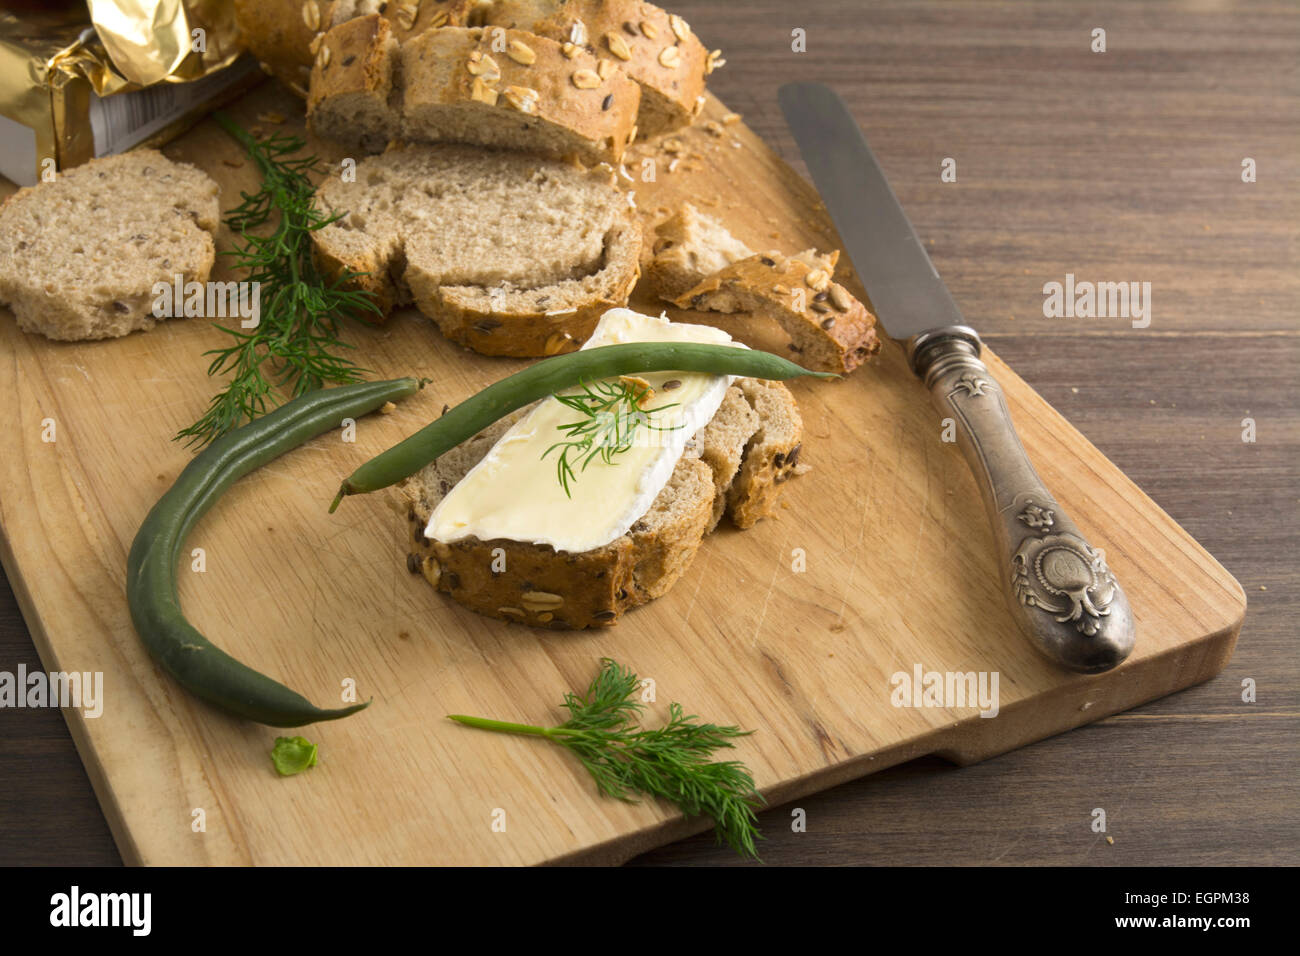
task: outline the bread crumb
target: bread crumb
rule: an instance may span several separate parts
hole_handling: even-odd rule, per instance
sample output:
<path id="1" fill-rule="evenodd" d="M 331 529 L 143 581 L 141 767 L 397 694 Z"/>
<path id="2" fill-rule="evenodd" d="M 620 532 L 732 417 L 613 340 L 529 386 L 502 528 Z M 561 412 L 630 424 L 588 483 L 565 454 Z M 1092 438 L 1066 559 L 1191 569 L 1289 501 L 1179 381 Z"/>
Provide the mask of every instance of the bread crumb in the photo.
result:
<path id="1" fill-rule="evenodd" d="M 1115 841 L 1113 837 L 1108 835 L 1106 838 L 1107 845 L 1113 845 Z"/>
<path id="2" fill-rule="evenodd" d="M 386 415 L 392 413 L 396 408 L 395 402 L 387 401 L 379 409 L 380 413 Z"/>

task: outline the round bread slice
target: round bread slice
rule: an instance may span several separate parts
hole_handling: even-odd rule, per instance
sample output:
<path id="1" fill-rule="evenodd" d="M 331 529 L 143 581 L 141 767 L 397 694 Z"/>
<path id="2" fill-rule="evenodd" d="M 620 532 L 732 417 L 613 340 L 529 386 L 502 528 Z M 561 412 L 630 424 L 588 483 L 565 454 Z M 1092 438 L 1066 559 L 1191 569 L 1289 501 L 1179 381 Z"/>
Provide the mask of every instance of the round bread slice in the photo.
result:
<path id="1" fill-rule="evenodd" d="M 140 150 L 95 160 L 57 175 L 55 180 L 17 191 L 0 209 L 0 303 L 10 305 L 20 328 L 62 341 L 110 338 L 153 327 L 159 319 L 153 315 L 154 283 L 206 282 L 214 261 L 213 235 L 219 224 L 219 187 L 209 176 L 190 165 L 173 162 L 155 150 Z"/>
<path id="2" fill-rule="evenodd" d="M 337 277 L 345 270 L 363 274 L 353 284 L 371 293 L 383 311 L 411 303 L 434 320 L 447 337 L 486 355 L 532 357 L 570 351 L 587 338 L 606 309 L 625 305 L 638 276 L 640 225 L 633 209 L 608 170 L 594 170 L 524 154 L 456 146 L 428 146 L 394 150 L 358 163 L 355 183 L 332 178 L 319 188 L 316 200 L 325 212 L 345 216 L 313 234 L 318 260 L 326 273 Z"/>

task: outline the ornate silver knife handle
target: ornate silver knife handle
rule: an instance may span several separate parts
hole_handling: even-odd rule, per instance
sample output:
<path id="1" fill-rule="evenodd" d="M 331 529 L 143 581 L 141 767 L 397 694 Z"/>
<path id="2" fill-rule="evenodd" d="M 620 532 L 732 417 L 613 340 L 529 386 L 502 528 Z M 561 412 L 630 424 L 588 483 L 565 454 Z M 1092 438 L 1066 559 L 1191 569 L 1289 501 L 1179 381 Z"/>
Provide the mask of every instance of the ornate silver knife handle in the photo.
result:
<path id="1" fill-rule="evenodd" d="M 940 414 L 955 420 L 957 438 L 980 488 L 1000 552 L 1000 573 L 1011 611 L 1033 643 L 1057 663 L 1076 672 L 1095 673 L 1114 668 L 1130 654 L 1135 640 L 1134 623 L 1128 599 L 1107 566 L 1104 552 L 1092 547 L 1049 492 L 1029 460 L 1014 427 L 1001 388 L 980 358 L 982 343 L 975 330 L 955 324 L 921 333 L 907 342 L 907 355 L 913 371 L 924 381 Z"/>

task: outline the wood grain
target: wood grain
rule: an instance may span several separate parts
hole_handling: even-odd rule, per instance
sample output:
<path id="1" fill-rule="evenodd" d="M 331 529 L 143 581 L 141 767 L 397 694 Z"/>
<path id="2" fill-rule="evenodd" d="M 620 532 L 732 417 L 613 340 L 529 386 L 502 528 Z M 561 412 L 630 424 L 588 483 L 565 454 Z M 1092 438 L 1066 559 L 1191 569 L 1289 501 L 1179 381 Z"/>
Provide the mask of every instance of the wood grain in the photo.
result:
<path id="1" fill-rule="evenodd" d="M 1285 453 L 1295 449 L 1294 413 L 1284 405 L 1268 407 L 1269 366 L 1276 366 L 1279 353 L 1267 340 L 1252 349 L 1235 340 L 1220 362 L 1206 361 L 1219 343 L 1208 339 L 1161 339 L 1153 328 L 1147 336 L 1128 331 L 1078 330 L 1060 345 L 1027 338 L 996 339 L 1000 350 L 1020 368 L 1036 370 L 1035 361 L 1043 362 L 1043 373 L 1034 377 L 1049 398 L 1063 408 L 1147 487 L 1167 504 L 1171 495 L 1186 506 L 1174 512 L 1185 519 L 1199 535 L 1218 530 L 1222 546 L 1237 545 L 1231 556 L 1248 563 L 1252 555 L 1275 553 L 1278 542 L 1294 541 L 1294 529 L 1286 519 L 1267 521 L 1268 506 L 1291 506 L 1295 498 L 1282 496 L 1286 476 L 1293 473 Z M 938 265 L 969 313 L 997 336 L 1002 329 L 1013 335 L 1021 330 L 993 313 L 1002 298 L 994 284 L 1004 284 L 1019 256 L 1054 237 L 1041 233 L 1047 227 L 1038 223 L 1008 235 L 1003 245 L 989 248 L 992 254 L 972 255 L 967 263 L 954 265 L 946 257 L 951 249 L 977 248 L 988 214 L 1007 214 L 1003 209 L 990 210 L 986 196 L 960 182 L 943 194 L 933 185 L 933 200 L 926 203 L 924 190 L 912 196 L 906 191 L 938 180 L 934 162 L 898 164 L 898 149 L 917 151 L 916 142 L 923 139 L 932 113 L 960 116 L 949 100 L 954 91 L 973 77 L 997 86 L 1003 100 L 991 99 L 988 108 L 1001 116 L 1011 117 L 1028 97 L 1040 91 L 1025 91 L 1022 79 L 1012 75 L 993 84 L 987 50 L 966 48 L 999 38 L 1017 56 L 1033 49 L 1020 50 L 1013 42 L 1025 16 L 1040 17 L 1045 8 L 1061 30 L 1076 28 L 1060 7 L 1040 8 L 1033 15 L 998 7 L 1000 16 L 982 18 L 983 27 L 971 22 L 978 17 L 953 6 L 916 6 L 871 8 L 875 22 L 858 21 L 853 29 L 824 34 L 841 51 L 822 66 L 840 71 L 858 115 L 864 120 L 896 186 L 923 235 L 939 234 L 939 245 L 932 247 Z M 1097 837 L 1068 822 L 1078 800 L 1089 801 L 1108 779 L 1123 780 L 1128 766 L 1155 764 L 1154 779 L 1194 782 L 1205 777 L 1205 761 L 1188 760 L 1189 749 L 1130 745 L 1105 751 L 1106 760 L 1086 763 L 1081 780 L 1068 780 L 1065 771 L 1055 774 L 1046 760 L 1040 768 L 1032 755 L 1062 752 L 1062 768 L 1071 761 L 1071 755 L 1095 752 L 1097 743 L 1071 743 L 1080 737 L 1093 741 L 1100 728 L 1093 729 L 956 774 L 923 767 L 878 779 L 899 780 L 904 796 L 888 804 L 890 826 L 881 834 L 876 809 L 864 795 L 874 793 L 873 784 L 851 785 L 824 796 L 811 812 L 817 824 L 810 833 L 779 839 L 787 813 L 777 809 L 765 818 L 773 835 L 767 856 L 776 861 L 823 859 L 901 859 L 900 850 L 918 860 L 1063 859 L 1079 841 L 1061 843 L 1052 839 L 1035 839 L 1034 824 L 1050 818 L 1059 831 L 1080 834 L 1090 847 Z M 766 133 L 762 109 L 746 109 L 745 96 L 766 103 L 777 80 L 795 76 L 788 53 L 779 69 L 774 66 L 772 37 L 769 20 L 782 27 L 780 48 L 788 48 L 788 30 L 772 6 L 757 3 L 749 8 L 755 21 L 735 25 L 733 12 L 727 15 L 726 29 L 710 33 L 710 9 L 685 10 L 701 33 L 728 47 L 731 65 L 716 78 L 715 87 L 733 107 L 745 110 L 747 121 Z M 1242 465 L 1232 456 L 1242 450 L 1238 434 L 1229 434 L 1228 423 L 1241 414 L 1231 399 L 1244 395 L 1255 396 L 1255 411 L 1273 426 L 1270 441 L 1248 449 L 1257 456 L 1251 461 L 1265 469 L 1254 486 L 1266 490 L 1254 527 L 1269 544 L 1253 551 L 1246 524 L 1216 522 L 1210 512 L 1216 503 L 1198 464 L 1206 461 L 1208 477 L 1231 480 L 1242 475 Z M 1254 250 L 1270 271 L 1257 277 L 1262 288 L 1285 281 L 1288 249 L 1293 250 L 1294 229 L 1271 207 L 1258 217 L 1256 234 L 1282 236 L 1285 241 L 1253 244 L 1244 238 L 1222 243 L 1245 258 Z M 1144 819 L 1152 836 L 1148 851 L 1195 853 L 1198 845 L 1184 846 L 1158 836 L 1169 831 L 1162 808 L 1182 807 L 1182 818 L 1188 816 L 1187 800 L 1165 785 L 1145 788 L 1138 802 L 1148 810 L 1143 817 L 1128 802 L 1125 811 L 1130 820 Z M 1255 804 L 1242 798 L 1247 782 L 1237 787 L 1220 787 L 1215 793 L 1225 795 L 1206 805 L 1204 819 L 1219 822 L 1223 840 L 1254 837 L 1255 852 L 1266 852 L 1249 812 L 1241 813 Z M 1129 196 L 1082 208 L 1070 206 L 1077 228 L 1054 238 L 1075 252 L 1085 249 L 1106 227 L 1116 204 L 1140 203 L 1142 196 Z M 1020 198 L 1024 206 L 1047 217 L 1055 207 L 1054 181 L 1042 181 L 1043 168 L 1026 165 L 1018 174 L 1023 177 Z M 1147 46 L 1159 48 L 1162 43 L 1174 48 L 1171 55 L 1196 42 L 1195 31 L 1222 33 L 1223 21 L 1210 18 L 1179 32 L 1144 27 Z M 1254 88 L 1257 101 L 1271 96 L 1265 56 L 1253 63 L 1246 57 L 1236 64 L 1246 70 L 1243 88 L 1249 86 L 1252 77 L 1262 83 Z M 1223 276 L 1215 267 L 1179 274 L 1177 278 L 1197 285 L 1208 303 L 1215 300 L 1216 279 Z M 816 38 L 819 26 L 847 26 L 835 19 L 843 15 L 826 5 L 814 5 L 806 15 L 811 35 Z M 1019 781 L 1028 775 L 1031 782 L 1023 794 L 1010 793 L 987 768 L 1005 766 L 1010 760 Z M 936 54 L 942 53 L 952 61 L 947 80 L 935 86 L 933 102 L 923 99 Z M 1188 428 L 1211 424 L 1209 445 L 1196 447 L 1196 466 L 1185 465 Z M 694 841 L 672 851 L 662 851 L 654 858 L 716 859 L 703 843 Z M 1079 81 L 1079 76 L 1039 64 L 1038 71 L 1058 93 Z M 1021 831 L 1015 847 L 1000 855 L 981 852 L 995 835 Z M 1132 355 L 1134 350 L 1121 347 L 1141 338 L 1142 357 L 1117 373 L 1112 365 L 1117 355 Z M 1121 142 L 1114 159 L 1117 168 L 1144 155 L 1140 146 Z M 1277 593 L 1278 584 L 1294 577 L 1290 567 L 1275 564 L 1269 601 L 1288 600 Z M 986 800 L 973 799 L 971 805 L 985 807 L 986 815 L 961 810 L 957 804 L 965 802 L 967 780 L 977 793 L 990 795 Z M 1288 675 L 1284 660 L 1269 672 L 1281 689 L 1294 688 L 1294 664 Z M 855 56 L 866 37 L 885 48 L 867 65 Z M 1054 150 L 1039 144 L 1040 156 L 1068 162 L 1076 145 Z M 1177 224 L 1197 211 L 1190 198 L 1171 212 Z M 1215 839 L 1210 823 L 1195 830 L 1205 838 L 1203 853 L 1212 853 Z M 1258 761 L 1237 772 L 1246 781 L 1253 781 L 1264 771 Z M 919 800 L 906 794 L 929 793 L 938 787 L 953 797 Z M 1020 807 L 1021 824 L 1008 823 L 1003 807 Z M 1248 737 L 1257 754 L 1270 736 L 1265 732 Z M 1294 745 L 1280 749 L 1275 759 L 1294 763 Z M 1163 375 L 1143 374 L 1141 382 L 1134 382 L 1133 368 L 1148 374 L 1153 367 L 1168 371 Z M 1269 115 L 1284 115 L 1295 103 L 1278 102 Z M 1285 717 L 1265 717 L 1278 711 L 1261 712 L 1255 721 L 1267 725 Z M 882 143 L 878 129 L 893 122 L 896 131 Z M 1282 342 L 1282 357 L 1294 357 L 1293 339 Z M 1200 408 L 1187 402 L 1194 395 L 1208 396 Z M 1137 246 L 1120 246 L 1120 262 L 1126 251 L 1132 259 Z M 1132 436 L 1133 426 L 1139 419 L 1146 428 L 1140 436 Z M 1196 369 L 1196 385 L 1188 384 L 1185 369 Z M 1034 275 L 1038 285 L 1056 275 L 1048 269 L 1045 275 Z M 897 42 L 891 45 L 877 39 L 891 31 Z M 1028 811 L 1041 803 L 1053 817 Z M 1294 696 L 1290 699 L 1290 727 L 1294 728 Z M 1289 610 L 1284 606 L 1273 611 L 1279 621 Z M 914 114 L 909 132 L 905 121 L 909 106 Z M 1271 196 L 1289 202 L 1283 191 L 1275 189 Z M 978 288 L 961 288 L 960 282 L 980 282 Z M 871 818 L 861 819 L 862 805 L 873 812 Z M 1141 78 L 1131 68 L 1127 73 L 1130 83 Z M 970 127 L 984 126 L 983 120 L 972 116 Z M 1211 748 L 1217 740 L 1212 729 L 1198 733 L 1210 735 Z M 1086 177 L 1090 169 L 1085 162 L 1076 169 Z M 955 827 L 944 827 L 944 821 L 966 821 Z M 1111 17 L 1131 16 L 1115 7 Z M 1039 123 L 1040 132 L 1050 125 L 1048 116 Z M 928 833 L 939 826 L 952 835 Z M 1183 110 L 1197 109 L 1190 96 Z M 1273 28 L 1269 36 L 1285 36 L 1285 31 Z M 726 87 L 729 74 L 736 78 L 732 89 Z M 1096 339 L 1114 336 L 1113 346 Z M 936 784 L 935 778 L 962 783 Z M 1108 846 L 1105 851 L 1117 856 L 1120 851 Z M 1269 315 L 1268 300 L 1259 313 Z M 919 213 L 916 205 L 918 195 L 924 204 Z M 919 774 L 924 779 L 906 790 Z M 1279 740 L 1282 734 L 1274 730 L 1272 739 Z M 913 825 L 901 825 L 899 821 L 914 820 Z M 1274 853 L 1285 853 L 1286 842 Z M 1064 855 L 1052 856 L 1054 846 Z M 992 835 L 981 842 L 979 833 Z M 1133 846 L 1120 839 L 1117 846 Z M 869 89 L 861 73 L 871 80 Z M 743 62 L 745 72 L 735 72 Z M 1030 303 L 1037 310 L 1041 300 Z M 1215 404 L 1216 395 L 1226 400 Z"/>

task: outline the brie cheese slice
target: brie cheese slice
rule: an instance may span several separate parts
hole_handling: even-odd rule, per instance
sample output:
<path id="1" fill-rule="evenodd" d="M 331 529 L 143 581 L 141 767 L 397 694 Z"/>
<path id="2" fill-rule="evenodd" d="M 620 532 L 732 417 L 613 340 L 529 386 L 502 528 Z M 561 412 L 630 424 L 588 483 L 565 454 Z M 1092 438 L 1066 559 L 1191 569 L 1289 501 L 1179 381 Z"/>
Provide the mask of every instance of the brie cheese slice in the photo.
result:
<path id="1" fill-rule="evenodd" d="M 580 420 L 582 414 L 551 397 L 544 400 L 505 433 L 483 459 L 444 498 L 431 515 L 425 534 L 434 541 L 451 542 L 470 536 L 483 540 L 503 539 L 547 545 L 559 551 L 582 553 L 606 545 L 627 533 L 648 510 L 668 482 L 691 437 L 714 417 L 734 376 L 668 371 L 637 374 L 655 390 L 644 409 L 661 409 L 648 419 L 653 427 L 638 427 L 633 446 L 606 463 L 597 455 L 585 469 L 575 461 L 576 478 L 570 480 L 571 498 L 565 492 L 556 473 L 560 450 L 546 451 L 567 437 L 558 427 Z M 690 342 L 745 347 L 717 328 L 669 321 L 620 308 L 607 311 L 582 349 L 636 342 Z"/>

